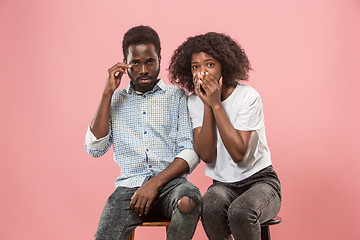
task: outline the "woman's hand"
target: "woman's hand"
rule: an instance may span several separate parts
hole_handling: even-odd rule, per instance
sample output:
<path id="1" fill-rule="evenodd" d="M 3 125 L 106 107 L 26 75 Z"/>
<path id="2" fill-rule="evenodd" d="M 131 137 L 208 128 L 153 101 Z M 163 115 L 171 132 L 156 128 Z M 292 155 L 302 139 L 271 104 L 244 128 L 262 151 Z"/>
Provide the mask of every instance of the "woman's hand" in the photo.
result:
<path id="1" fill-rule="evenodd" d="M 195 92 L 203 102 L 204 104 L 208 105 L 212 108 L 217 105 L 222 103 L 221 102 L 222 81 L 222 77 L 220 77 L 219 82 L 206 72 L 200 72 L 196 74 L 194 74 L 194 80 Z"/>

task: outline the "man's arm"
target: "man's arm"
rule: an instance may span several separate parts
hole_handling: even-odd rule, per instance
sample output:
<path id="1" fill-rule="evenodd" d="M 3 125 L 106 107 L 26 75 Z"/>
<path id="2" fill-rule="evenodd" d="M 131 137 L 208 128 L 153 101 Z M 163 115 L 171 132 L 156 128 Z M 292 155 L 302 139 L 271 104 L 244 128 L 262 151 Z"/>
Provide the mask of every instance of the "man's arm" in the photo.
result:
<path id="1" fill-rule="evenodd" d="M 131 65 L 123 63 L 118 63 L 111 67 L 108 71 L 108 76 L 105 88 L 103 92 L 101 101 L 97 110 L 94 118 L 90 126 L 91 131 L 97 139 L 105 137 L 109 134 L 109 127 L 110 111 L 111 99 L 114 92 L 120 84 L 122 75 L 126 73 L 126 69 L 131 68 Z"/>
<path id="2" fill-rule="evenodd" d="M 130 204 L 130 209 L 133 210 L 140 216 L 143 214 L 147 214 L 153 201 L 156 197 L 158 193 L 158 189 L 170 181 L 176 178 L 180 177 L 189 172 L 189 167 L 188 163 L 184 160 L 180 158 L 175 158 L 173 162 L 164 170 L 159 173 L 159 174 L 152 178 L 138 189 L 132 197 Z"/>

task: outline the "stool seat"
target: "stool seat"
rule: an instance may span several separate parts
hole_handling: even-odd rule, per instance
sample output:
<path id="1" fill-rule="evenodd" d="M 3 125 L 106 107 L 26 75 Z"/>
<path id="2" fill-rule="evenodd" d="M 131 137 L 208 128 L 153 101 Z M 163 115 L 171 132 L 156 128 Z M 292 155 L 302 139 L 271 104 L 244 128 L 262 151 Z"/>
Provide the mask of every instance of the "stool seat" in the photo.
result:
<path id="1" fill-rule="evenodd" d="M 140 226 L 163 226 L 168 227 L 170 223 L 170 221 L 164 220 L 160 221 L 152 222 L 149 221 L 148 223 L 147 221 L 143 222 Z"/>
<path id="2" fill-rule="evenodd" d="M 263 226 L 267 226 L 274 225 L 278 224 L 282 222 L 282 218 L 278 216 L 276 216 L 276 217 L 263 223 L 263 224 L 260 225 Z"/>

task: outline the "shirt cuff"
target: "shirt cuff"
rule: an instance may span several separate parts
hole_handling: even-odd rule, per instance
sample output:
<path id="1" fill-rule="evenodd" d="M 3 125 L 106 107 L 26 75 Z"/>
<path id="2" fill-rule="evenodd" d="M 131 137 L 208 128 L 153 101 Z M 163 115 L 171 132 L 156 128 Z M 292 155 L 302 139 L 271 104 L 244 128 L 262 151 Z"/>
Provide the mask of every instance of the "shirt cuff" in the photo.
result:
<path id="1" fill-rule="evenodd" d="M 88 149 L 91 150 L 98 150 L 106 148 L 108 142 L 110 137 L 110 134 L 102 138 L 98 139 L 97 139 L 91 131 L 90 126 L 88 126 L 88 128 L 85 139 L 86 139 L 86 144 Z"/>
<path id="2" fill-rule="evenodd" d="M 179 153 L 176 157 L 176 158 L 180 158 L 184 160 L 188 163 L 189 169 L 189 173 L 191 173 L 196 167 L 200 162 L 200 160 L 198 156 L 194 150 L 192 149 L 185 149 Z"/>

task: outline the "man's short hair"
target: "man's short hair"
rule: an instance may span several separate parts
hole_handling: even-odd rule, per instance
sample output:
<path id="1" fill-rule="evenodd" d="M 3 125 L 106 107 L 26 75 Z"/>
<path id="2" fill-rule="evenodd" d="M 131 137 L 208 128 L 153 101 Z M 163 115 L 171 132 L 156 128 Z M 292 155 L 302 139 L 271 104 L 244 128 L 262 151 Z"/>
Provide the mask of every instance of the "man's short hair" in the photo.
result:
<path id="1" fill-rule="evenodd" d="M 133 45 L 148 44 L 153 44 L 155 48 L 155 50 L 159 58 L 160 58 L 161 54 L 160 56 L 161 49 L 159 36 L 155 30 L 148 26 L 145 26 L 142 25 L 131 28 L 124 34 L 122 45 L 124 58 L 126 59 L 128 54 L 128 49 L 130 45 L 135 44 Z"/>

